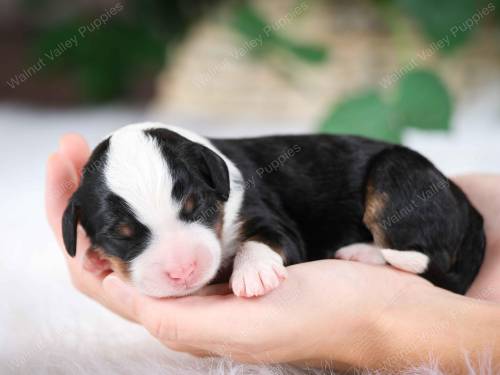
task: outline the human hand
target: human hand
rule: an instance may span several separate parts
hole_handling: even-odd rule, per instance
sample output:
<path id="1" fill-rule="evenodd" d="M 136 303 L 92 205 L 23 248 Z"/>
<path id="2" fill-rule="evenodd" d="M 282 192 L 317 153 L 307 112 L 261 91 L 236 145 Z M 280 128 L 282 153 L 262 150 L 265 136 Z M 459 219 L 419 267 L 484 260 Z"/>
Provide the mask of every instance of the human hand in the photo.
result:
<path id="1" fill-rule="evenodd" d="M 248 361 L 292 361 L 314 357 L 323 340 L 325 327 L 333 332 L 326 340 L 335 340 L 343 347 L 342 340 L 354 339 L 353 331 L 366 336 L 372 321 L 384 306 L 384 301 L 391 301 L 400 293 L 405 293 L 407 285 L 429 285 L 423 279 L 397 271 L 363 265 L 331 260 L 306 264 L 290 267 L 291 277 L 279 290 L 263 298 L 252 300 L 243 300 L 230 294 L 205 297 L 194 296 L 169 300 L 157 300 L 140 295 L 132 288 L 120 282 L 109 270 L 98 274 L 89 272 L 85 268 L 85 253 L 91 244 L 80 227 L 78 234 L 76 258 L 71 258 L 63 251 L 73 283 L 77 289 L 121 316 L 144 325 L 153 335 L 172 348 L 197 354 L 216 353 Z M 61 218 L 68 200 L 78 185 L 81 170 L 89 155 L 89 149 L 83 138 L 76 135 L 62 137 L 58 152 L 50 156 L 47 167 L 46 203 L 48 220 L 62 249 L 64 248 L 61 235 Z M 324 324 L 332 320 L 332 315 L 337 324 L 333 326 Z"/>
<path id="2" fill-rule="evenodd" d="M 394 302 L 436 289 L 419 277 L 388 268 L 365 265 L 358 263 L 330 260 L 303 264 L 289 267 L 289 278 L 280 288 L 267 296 L 252 300 L 243 300 L 230 295 L 222 295 L 205 297 L 193 296 L 179 299 L 159 300 L 140 295 L 132 288 L 124 284 L 108 271 L 100 274 L 89 273 L 84 269 L 85 253 L 90 244 L 84 233 L 80 229 L 79 233 L 77 255 L 74 259 L 66 256 L 73 282 L 79 290 L 120 315 L 143 325 L 156 337 L 171 348 L 201 355 L 212 353 L 229 356 L 242 361 L 253 362 L 313 362 L 328 358 L 338 363 L 353 364 L 362 356 L 363 350 L 370 350 L 370 357 L 374 357 L 373 348 L 364 348 L 363 342 L 374 342 L 368 338 L 379 335 L 377 322 L 383 311 L 391 306 Z M 69 198 L 78 184 L 79 173 L 89 154 L 88 147 L 82 138 L 74 135 L 64 137 L 61 141 L 59 152 L 49 158 L 47 174 L 47 216 L 57 238 L 62 248 L 60 226 L 62 214 Z M 485 193 L 478 182 L 474 188 L 466 187 L 480 203 Z M 491 230 L 490 220 L 486 217 L 486 228 Z M 486 211 L 489 217 L 499 211 Z M 471 181 L 471 177 L 460 182 L 465 184 Z M 489 231 L 487 232 L 488 242 L 491 246 Z M 482 207 L 475 202 L 481 212 Z"/>
<path id="3" fill-rule="evenodd" d="M 375 355 L 371 343 L 383 336 L 384 314 L 396 301 L 406 300 L 435 288 L 425 280 L 417 276 L 381 266 L 374 266 L 338 260 L 326 260 L 289 266 L 287 280 L 272 293 L 256 299 L 244 299 L 232 295 L 191 296 L 175 299 L 156 299 L 141 294 L 133 287 L 124 283 L 113 274 L 103 279 L 103 289 L 107 300 L 112 301 L 165 345 L 174 350 L 187 352 L 197 355 L 217 355 L 229 357 L 242 362 L 261 363 L 293 362 L 299 364 L 309 364 L 334 363 L 337 369 L 362 364 L 366 367 L 366 358 L 371 358 L 374 365 L 382 360 Z"/>
<path id="4" fill-rule="evenodd" d="M 63 213 L 72 194 L 77 189 L 82 169 L 91 154 L 86 142 L 80 135 L 70 134 L 61 138 L 58 151 L 50 155 L 47 164 L 45 198 L 47 218 L 66 260 L 70 276 L 74 286 L 81 292 L 100 303 L 111 310 L 127 319 L 131 319 L 127 312 L 119 310 L 113 301 L 105 301 L 102 285 L 102 281 L 111 271 L 105 271 L 101 273 L 89 272 L 85 266 L 87 250 L 90 246 L 90 242 L 81 227 L 78 228 L 77 250 L 75 258 L 70 257 L 64 249 L 62 234 L 61 222 Z"/>
<path id="5" fill-rule="evenodd" d="M 500 289 L 496 286 L 500 285 L 500 176 L 496 175 L 478 174 L 473 175 L 461 176 L 454 178 L 454 181 L 462 188 L 479 212 L 483 215 L 487 246 L 484 260 L 478 275 L 466 294 L 471 297 L 500 303 Z"/>
<path id="6" fill-rule="evenodd" d="M 90 150 L 84 138 L 76 134 L 70 134 L 61 138 L 58 151 L 50 155 L 47 162 L 45 197 L 46 215 L 51 228 L 66 260 L 72 282 L 76 289 L 93 299 L 117 314 L 129 320 L 134 320 L 128 311 L 120 309 L 121 305 L 112 300 L 106 300 L 102 285 L 103 279 L 113 271 L 104 267 L 96 272 L 96 268 L 88 258 L 89 250 L 91 244 L 83 229 L 78 225 L 77 237 L 77 249 L 75 257 L 70 257 L 66 251 L 63 243 L 61 223 L 63 213 L 70 198 L 78 186 L 83 168 L 90 155 Z M 201 295 L 227 292 L 227 285 L 215 285 L 204 288 L 196 294 Z"/>

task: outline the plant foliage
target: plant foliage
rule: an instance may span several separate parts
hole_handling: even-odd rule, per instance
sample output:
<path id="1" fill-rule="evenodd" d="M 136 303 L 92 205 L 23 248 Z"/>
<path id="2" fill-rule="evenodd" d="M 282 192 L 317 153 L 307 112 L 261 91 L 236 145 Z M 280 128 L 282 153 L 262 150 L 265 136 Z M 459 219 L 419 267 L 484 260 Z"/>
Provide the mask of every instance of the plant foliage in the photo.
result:
<path id="1" fill-rule="evenodd" d="M 360 135 L 382 140 L 399 143 L 405 129 L 410 127 L 428 130 L 449 130 L 452 108 L 452 101 L 449 93 L 440 78 L 431 71 L 423 70 L 417 70 L 409 73 L 400 80 L 392 95 L 383 97 L 382 93 L 372 90 L 360 93 L 337 104 L 321 124 L 321 130 L 328 133 Z"/>

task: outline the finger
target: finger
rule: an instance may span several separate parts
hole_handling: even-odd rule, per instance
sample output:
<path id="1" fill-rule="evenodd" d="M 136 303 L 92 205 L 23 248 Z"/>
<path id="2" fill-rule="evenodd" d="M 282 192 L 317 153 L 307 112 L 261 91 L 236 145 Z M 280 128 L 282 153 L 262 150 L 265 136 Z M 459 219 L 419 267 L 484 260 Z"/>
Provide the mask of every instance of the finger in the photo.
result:
<path id="1" fill-rule="evenodd" d="M 81 168 L 88 158 L 88 148 L 82 137 L 72 135 L 61 138 L 61 152 L 50 155 L 47 163 L 46 186 L 45 194 L 47 218 L 62 249 L 64 249 L 62 238 L 61 220 L 68 201 L 78 185 L 78 179 L 77 170 Z M 77 236 L 77 250 L 76 255 L 73 259 L 64 251 L 68 265 L 70 276 L 75 287 L 83 293 L 99 302 L 111 310 L 129 320 L 134 321 L 134 319 L 126 314 L 121 312 L 119 308 L 112 303 L 107 303 L 102 294 L 102 280 L 105 275 L 95 275 L 82 268 L 86 251 L 90 247 L 90 242 L 83 229 L 78 225 Z"/>
<path id="2" fill-rule="evenodd" d="M 88 145 L 84 138 L 80 135 L 75 133 L 70 133 L 65 135 L 60 139 L 59 144 L 59 152 L 70 160 L 74 167 L 77 174 L 80 175 L 81 172 L 90 155 L 90 150 Z"/>
<path id="3" fill-rule="evenodd" d="M 462 188 L 476 208 L 481 212 L 485 219 L 485 225 L 488 233 L 497 234 L 498 220 L 500 217 L 500 194 L 498 194 L 498 187 L 500 183 L 500 175 L 480 174 L 476 175 L 472 175 L 462 176 L 454 178 L 457 184 Z"/>
<path id="4" fill-rule="evenodd" d="M 46 212 L 49 223 L 57 238 L 60 241 L 62 237 L 61 230 L 61 220 L 68 201 L 77 186 L 77 178 L 74 170 L 69 161 L 59 154 L 55 153 L 50 155 L 47 162 L 46 171 L 45 198 L 45 202 Z"/>

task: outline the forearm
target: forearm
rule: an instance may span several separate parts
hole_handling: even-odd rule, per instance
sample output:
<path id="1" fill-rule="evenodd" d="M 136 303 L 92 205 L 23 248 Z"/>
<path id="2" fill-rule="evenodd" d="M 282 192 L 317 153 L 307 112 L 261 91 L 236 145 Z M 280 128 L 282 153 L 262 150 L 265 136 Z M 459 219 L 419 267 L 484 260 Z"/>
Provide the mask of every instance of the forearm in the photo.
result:
<path id="1" fill-rule="evenodd" d="M 457 295 L 435 287 L 410 287 L 395 298 L 382 312 L 378 312 L 374 315 L 367 311 L 365 320 L 349 337 L 346 342 L 339 343 L 334 334 L 321 345 L 315 353 L 315 358 L 305 362 L 309 365 L 339 370 L 358 369 L 380 370 L 384 373 L 392 373 L 422 365 L 428 365 L 435 361 L 444 373 L 468 373 L 466 357 L 469 356 L 473 365 L 486 354 L 491 356 L 494 367 L 500 363 L 500 305 L 489 302 L 477 300 Z"/>
<path id="2" fill-rule="evenodd" d="M 485 257 L 483 264 L 478 275 L 467 293 L 470 297 L 498 302 L 500 302 L 500 289 L 495 286 L 500 284 L 500 194 L 498 194 L 498 188 L 500 185 L 500 176 L 496 175 L 472 175 L 457 177 L 453 180 L 461 187 L 471 200 L 474 205 L 483 215 L 487 241 L 487 245 Z"/>
<path id="3" fill-rule="evenodd" d="M 434 358 L 445 373 L 467 373 L 467 364 L 465 359 L 468 354 L 474 364 L 483 353 L 491 354 L 494 361 L 500 361 L 500 309 L 499 305 L 460 296 L 435 288 L 430 288 L 427 292 L 414 295 L 410 293 L 398 299 L 379 322 L 384 336 L 375 339 L 374 346 L 378 355 L 374 358 L 377 362 L 374 367 L 394 371 L 429 362 Z"/>

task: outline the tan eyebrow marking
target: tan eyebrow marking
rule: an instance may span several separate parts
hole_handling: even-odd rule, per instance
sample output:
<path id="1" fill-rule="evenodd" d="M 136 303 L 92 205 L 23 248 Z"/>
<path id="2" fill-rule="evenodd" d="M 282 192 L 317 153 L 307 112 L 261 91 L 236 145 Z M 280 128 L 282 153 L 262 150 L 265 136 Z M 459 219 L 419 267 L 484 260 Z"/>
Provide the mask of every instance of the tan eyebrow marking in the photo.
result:
<path id="1" fill-rule="evenodd" d="M 119 234 L 124 237 L 130 237 L 134 235 L 134 230 L 131 225 L 125 224 L 126 223 L 122 223 L 118 225 L 116 229 L 118 233 Z"/>
<path id="2" fill-rule="evenodd" d="M 182 210 L 183 210 L 185 214 L 189 214 L 192 213 L 195 207 L 196 202 L 195 198 L 191 193 L 184 201 L 184 202 Z"/>

